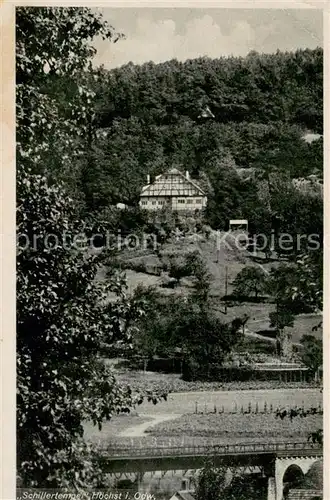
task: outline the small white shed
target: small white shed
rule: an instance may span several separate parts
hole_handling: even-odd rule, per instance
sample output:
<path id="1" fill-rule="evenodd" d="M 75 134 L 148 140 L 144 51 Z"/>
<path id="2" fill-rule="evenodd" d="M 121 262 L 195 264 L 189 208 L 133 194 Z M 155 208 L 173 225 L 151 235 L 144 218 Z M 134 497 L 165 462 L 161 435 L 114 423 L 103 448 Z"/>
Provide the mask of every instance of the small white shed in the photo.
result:
<path id="1" fill-rule="evenodd" d="M 229 230 L 237 230 L 242 229 L 247 231 L 248 229 L 248 220 L 246 219 L 231 219 L 233 220 L 229 220 Z"/>

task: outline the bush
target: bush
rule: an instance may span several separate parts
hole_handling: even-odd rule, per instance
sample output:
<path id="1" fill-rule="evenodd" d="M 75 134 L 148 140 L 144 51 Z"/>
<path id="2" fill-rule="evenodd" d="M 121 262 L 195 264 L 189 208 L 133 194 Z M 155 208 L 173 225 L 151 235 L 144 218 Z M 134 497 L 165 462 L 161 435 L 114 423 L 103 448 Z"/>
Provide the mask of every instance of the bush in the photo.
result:
<path id="1" fill-rule="evenodd" d="M 185 381 L 195 381 L 198 379 L 200 379 L 199 372 L 200 367 L 197 361 L 191 356 L 186 360 L 184 361 L 182 369 L 182 379 Z"/>

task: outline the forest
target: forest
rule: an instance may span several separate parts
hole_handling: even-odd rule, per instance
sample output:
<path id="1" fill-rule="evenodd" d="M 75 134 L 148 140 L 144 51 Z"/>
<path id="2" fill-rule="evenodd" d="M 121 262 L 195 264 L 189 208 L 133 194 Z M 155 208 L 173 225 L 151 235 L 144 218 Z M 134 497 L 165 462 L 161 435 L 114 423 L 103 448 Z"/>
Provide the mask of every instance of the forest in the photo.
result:
<path id="1" fill-rule="evenodd" d="M 213 188 L 221 181 L 221 163 L 229 160 L 236 169 L 251 168 L 264 173 L 279 171 L 290 178 L 298 178 L 322 172 L 322 138 L 309 144 L 302 139 L 306 131 L 322 134 L 323 113 L 322 106 L 323 51 L 306 49 L 290 53 L 263 54 L 251 53 L 245 58 L 194 59 L 181 63 L 174 60 L 161 64 L 148 63 L 141 66 L 131 64 L 109 71 L 102 68 L 95 70 L 93 85 L 95 96 L 95 119 L 98 130 L 92 149 L 93 174 L 86 186 L 89 208 L 95 209 L 119 202 L 134 204 L 147 174 L 155 175 L 174 165 L 190 171 L 193 177 L 207 176 Z M 203 110 L 208 107 L 213 115 L 211 119 L 203 118 Z"/>
<path id="2" fill-rule="evenodd" d="M 248 218 L 255 232 L 269 232 L 276 225 L 276 230 L 298 233 L 322 232 L 323 203 L 319 184 L 312 183 L 306 191 L 295 189 L 292 179 L 307 179 L 314 175 L 322 184 L 323 144 L 322 129 L 323 115 L 322 106 L 323 50 L 318 48 L 285 53 L 263 54 L 251 53 L 245 58 L 194 59 L 182 63 L 175 60 L 160 64 L 147 63 L 141 66 L 131 64 L 109 71 L 103 68 L 95 69 L 88 79 L 94 94 L 93 101 L 94 108 L 90 120 L 95 130 L 89 137 L 87 150 L 80 173 L 79 196 L 82 201 L 83 212 L 97 214 L 97 218 L 112 222 L 114 215 L 110 208 L 123 202 L 136 211 L 141 186 L 145 184 L 147 174 L 154 176 L 173 166 L 190 172 L 201 184 L 208 194 L 208 206 L 204 215 L 205 222 L 214 228 L 227 229 L 228 218 Z M 304 139 L 306 133 L 316 133 L 316 140 L 309 142 Z M 205 108 L 211 111 L 211 118 L 203 118 Z"/>
<path id="3" fill-rule="evenodd" d="M 112 70 L 101 68 L 78 68 L 80 88 L 75 82 L 77 75 L 60 75 L 54 67 L 36 78 L 43 99 L 55 101 L 57 118 L 74 126 L 79 125 L 73 111 L 79 104 L 85 131 L 72 137 L 73 161 L 58 154 L 55 131 L 46 151 L 39 151 L 44 167 L 41 171 L 55 182 L 63 180 L 69 193 L 76 200 L 82 217 L 89 216 L 119 226 L 114 208 L 117 203 L 125 203 L 135 214 L 128 223 L 131 229 L 145 218 L 138 209 L 139 194 L 148 174 L 154 176 L 171 167 L 190 171 L 191 176 L 199 181 L 208 194 L 208 207 L 204 215 L 205 222 L 216 229 L 226 229 L 229 218 L 247 217 L 256 231 L 263 232 L 273 226 L 274 217 L 281 221 L 279 229 L 292 232 L 292 215 L 300 207 L 302 211 L 294 217 L 295 232 L 309 233 L 311 227 L 322 226 L 322 200 L 320 196 L 323 164 L 323 49 L 317 48 L 270 54 L 249 53 L 247 57 L 202 58 L 180 62 L 173 60 L 160 64 L 148 63 L 141 65 L 128 64 Z M 310 175 L 320 183 L 310 183 L 307 190 L 295 189 L 292 179 L 310 179 Z M 42 139 L 45 135 L 44 124 L 34 130 Z M 17 83 L 27 84 L 26 77 L 17 72 Z M 304 139 L 306 133 L 316 134 L 316 140 L 309 142 Z M 32 97 L 25 105 L 34 113 Z M 27 128 L 30 116 L 26 113 L 23 122 Z M 211 117 L 203 118 L 206 109 L 211 111 Z"/>

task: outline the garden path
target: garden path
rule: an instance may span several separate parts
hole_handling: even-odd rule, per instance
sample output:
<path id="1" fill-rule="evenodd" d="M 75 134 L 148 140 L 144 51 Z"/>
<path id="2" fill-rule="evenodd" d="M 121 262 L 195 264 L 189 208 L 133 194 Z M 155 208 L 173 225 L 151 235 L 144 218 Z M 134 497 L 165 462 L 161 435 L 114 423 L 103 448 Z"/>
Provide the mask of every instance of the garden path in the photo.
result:
<path id="1" fill-rule="evenodd" d="M 163 414 L 157 415 L 143 414 L 139 414 L 140 417 L 145 418 L 152 418 L 152 421 L 149 420 L 140 424 L 135 425 L 126 429 L 119 434 L 120 437 L 140 437 L 144 435 L 146 430 L 147 429 L 160 423 L 180 417 L 182 415 L 176 414 Z"/>

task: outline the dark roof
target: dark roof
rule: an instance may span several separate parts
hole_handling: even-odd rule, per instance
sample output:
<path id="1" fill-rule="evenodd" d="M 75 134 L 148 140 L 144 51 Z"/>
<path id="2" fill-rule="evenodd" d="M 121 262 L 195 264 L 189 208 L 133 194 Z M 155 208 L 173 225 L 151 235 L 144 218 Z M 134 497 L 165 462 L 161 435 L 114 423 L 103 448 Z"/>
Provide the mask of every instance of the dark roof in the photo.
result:
<path id="1" fill-rule="evenodd" d="M 195 498 L 192 494 L 192 492 L 186 491 L 179 491 L 175 494 L 181 498 L 183 500 L 195 500 Z"/>

